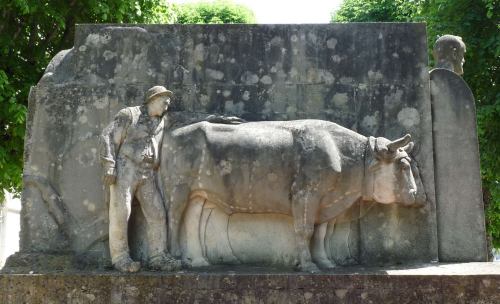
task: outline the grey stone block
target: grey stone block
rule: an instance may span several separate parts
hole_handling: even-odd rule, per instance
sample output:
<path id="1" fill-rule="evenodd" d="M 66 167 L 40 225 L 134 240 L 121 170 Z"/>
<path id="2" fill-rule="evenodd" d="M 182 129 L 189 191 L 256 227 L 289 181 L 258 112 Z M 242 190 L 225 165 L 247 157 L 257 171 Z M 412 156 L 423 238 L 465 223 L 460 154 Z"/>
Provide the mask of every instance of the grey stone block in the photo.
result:
<path id="1" fill-rule="evenodd" d="M 439 252 L 439 260 L 445 262 L 486 261 L 488 257 L 485 230 L 484 208 L 482 196 L 478 145 L 476 126 L 476 115 L 474 98 L 470 89 L 462 78 L 450 70 L 438 68 L 430 71 L 433 118 L 434 152 L 435 164 L 437 213 Z"/>

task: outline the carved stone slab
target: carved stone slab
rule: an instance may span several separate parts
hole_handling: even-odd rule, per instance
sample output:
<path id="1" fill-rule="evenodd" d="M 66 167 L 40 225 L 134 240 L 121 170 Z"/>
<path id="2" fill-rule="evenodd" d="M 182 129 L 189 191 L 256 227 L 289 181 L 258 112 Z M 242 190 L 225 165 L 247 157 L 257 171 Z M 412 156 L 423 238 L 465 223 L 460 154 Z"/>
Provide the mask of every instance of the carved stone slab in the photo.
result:
<path id="1" fill-rule="evenodd" d="M 482 197 L 478 144 L 476 126 L 476 115 L 474 98 L 470 89 L 462 78 L 450 70 L 438 68 L 430 71 L 433 115 L 433 124 L 436 189 L 439 251 L 439 261 L 448 262 L 486 261 L 488 256 L 486 245 L 484 209 Z"/>
<path id="2" fill-rule="evenodd" d="M 149 25 L 145 26 L 79 25 L 76 30 L 74 47 L 58 54 L 49 65 L 44 76 L 33 90 L 30 97 L 25 163 L 26 186 L 23 194 L 22 251 L 49 252 L 70 250 L 90 263 L 108 260 L 107 230 L 108 206 L 102 182 L 97 147 L 98 135 L 120 109 L 141 104 L 146 90 L 154 85 L 166 85 L 175 95 L 169 116 L 214 113 L 240 116 L 250 121 L 310 118 L 330 120 L 364 135 L 381 136 L 394 139 L 410 132 L 415 143 L 411 157 L 418 162 L 428 200 L 426 208 L 417 211 L 395 206 L 361 206 L 330 234 L 339 246 L 332 247 L 329 254 L 339 263 L 359 263 L 366 264 L 437 260 L 437 244 L 430 98 L 425 25 L 400 23 L 375 24 L 282 25 Z M 221 239 L 208 234 L 204 241 L 208 248 L 215 248 L 208 256 L 232 259 L 225 247 L 235 234 L 247 222 L 236 217 L 230 220 L 229 232 Z M 131 236 L 133 253 L 137 257 L 146 256 L 141 235 Z M 227 219 L 223 215 L 206 218 L 206 227 L 221 227 Z M 237 256 L 249 246 L 259 246 L 259 240 L 249 238 L 249 242 L 233 249 Z M 144 220 L 136 209 L 132 215 L 140 233 Z M 286 228 L 289 223 L 284 220 L 277 229 L 269 229 L 270 233 Z M 289 248 L 290 244 L 284 241 L 272 249 Z M 276 260 L 289 261 L 289 256 L 274 256 Z"/>

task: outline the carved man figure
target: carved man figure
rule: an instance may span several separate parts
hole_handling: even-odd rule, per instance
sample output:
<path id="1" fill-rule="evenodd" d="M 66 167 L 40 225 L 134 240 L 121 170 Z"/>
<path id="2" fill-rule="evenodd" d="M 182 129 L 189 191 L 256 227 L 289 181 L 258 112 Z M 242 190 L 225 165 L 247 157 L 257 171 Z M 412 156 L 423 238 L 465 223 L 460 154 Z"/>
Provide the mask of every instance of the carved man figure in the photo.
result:
<path id="1" fill-rule="evenodd" d="M 466 51 L 466 47 L 461 37 L 452 35 L 444 35 L 437 39 L 434 46 L 433 54 L 436 64 L 436 68 L 442 68 L 447 69 L 453 71 L 458 75 L 462 75 L 463 73 L 464 56 Z"/>
<path id="2" fill-rule="evenodd" d="M 101 159 L 104 169 L 104 183 L 110 187 L 109 226 L 109 240 L 112 263 L 117 270 L 124 272 L 137 272 L 141 266 L 139 262 L 134 261 L 130 258 L 127 232 L 128 220 L 131 210 L 131 202 L 135 196 L 138 200 L 147 223 L 147 236 L 149 247 L 149 254 L 148 265 L 150 269 L 172 271 L 180 268 L 180 261 L 174 259 L 166 252 L 167 237 L 166 212 L 156 180 L 156 176 L 159 165 L 161 144 L 164 126 L 163 115 L 170 103 L 170 99 L 173 93 L 162 86 L 155 86 L 147 91 L 143 105 L 134 107 L 128 107 L 119 111 L 110 125 L 105 128 L 101 136 Z"/>

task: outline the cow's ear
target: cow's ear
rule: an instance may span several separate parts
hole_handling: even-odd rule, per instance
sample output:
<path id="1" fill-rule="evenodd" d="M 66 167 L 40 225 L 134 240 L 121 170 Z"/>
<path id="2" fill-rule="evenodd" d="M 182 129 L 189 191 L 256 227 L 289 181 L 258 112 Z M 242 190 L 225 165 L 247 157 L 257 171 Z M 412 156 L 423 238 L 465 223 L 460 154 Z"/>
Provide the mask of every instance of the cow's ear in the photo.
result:
<path id="1" fill-rule="evenodd" d="M 411 136 L 410 134 L 406 134 L 404 137 L 397 139 L 387 144 L 387 147 L 390 152 L 396 152 L 398 148 L 403 147 L 408 144 L 411 140 Z"/>
<path id="2" fill-rule="evenodd" d="M 414 146 L 414 142 L 411 142 L 409 143 L 405 146 L 403 148 L 408 154 L 413 150 Z"/>

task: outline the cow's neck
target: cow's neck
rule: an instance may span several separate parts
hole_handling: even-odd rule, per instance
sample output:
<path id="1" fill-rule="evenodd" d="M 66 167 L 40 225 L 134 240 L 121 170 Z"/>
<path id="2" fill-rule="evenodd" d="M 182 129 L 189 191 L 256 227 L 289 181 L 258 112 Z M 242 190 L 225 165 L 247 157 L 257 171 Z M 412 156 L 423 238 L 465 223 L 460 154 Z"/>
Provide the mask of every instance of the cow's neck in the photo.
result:
<path id="1" fill-rule="evenodd" d="M 370 136 L 367 140 L 365 147 L 364 156 L 364 171 L 362 183 L 362 199 L 365 201 L 372 201 L 373 199 L 374 187 L 374 183 L 373 174 L 369 169 L 371 165 L 375 158 L 374 155 L 375 144 L 376 138 Z"/>

